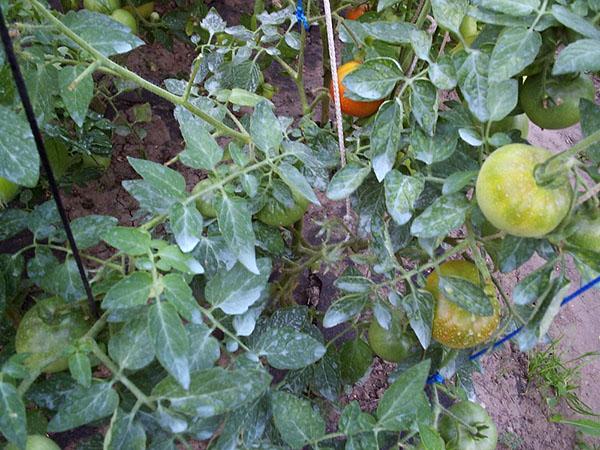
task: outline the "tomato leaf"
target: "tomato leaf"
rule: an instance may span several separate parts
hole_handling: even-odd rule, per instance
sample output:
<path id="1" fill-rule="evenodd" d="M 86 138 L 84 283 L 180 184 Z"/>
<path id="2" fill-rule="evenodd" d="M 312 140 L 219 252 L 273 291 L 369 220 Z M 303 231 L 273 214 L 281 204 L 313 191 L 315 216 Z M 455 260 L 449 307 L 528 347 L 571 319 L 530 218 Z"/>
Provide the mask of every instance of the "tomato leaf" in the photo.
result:
<path id="1" fill-rule="evenodd" d="M 181 162 L 189 167 L 197 169 L 205 169 L 212 170 L 223 157 L 223 150 L 211 135 L 204 123 L 197 120 L 183 120 L 183 118 L 178 118 L 182 134 L 186 144 L 185 150 L 179 154 Z"/>
<path id="2" fill-rule="evenodd" d="M 589 21 L 579 15 L 572 12 L 564 6 L 557 4 L 553 4 L 551 10 L 554 17 L 562 24 L 587 38 L 598 40 L 600 40 L 600 30 Z"/>
<path id="3" fill-rule="evenodd" d="M 600 130 L 600 106 L 589 100 L 582 98 L 579 105 L 581 118 L 581 126 L 583 134 L 586 137 L 599 130 Z M 585 153 L 596 163 L 600 163 L 600 143 L 596 143 L 586 149 Z"/>
<path id="4" fill-rule="evenodd" d="M 135 228 L 123 227 L 114 227 L 101 234 L 102 239 L 110 245 L 132 256 L 138 256 L 147 254 L 150 250 L 151 236 L 147 231 Z"/>
<path id="5" fill-rule="evenodd" d="M 489 121 L 499 121 L 505 117 L 513 111 L 517 104 L 518 100 L 518 84 L 517 80 L 512 79 L 508 79 L 496 83 L 492 82 L 489 85 L 487 101 L 487 108 L 490 114 Z"/>
<path id="6" fill-rule="evenodd" d="M 432 427 L 423 423 L 419 422 L 418 424 L 419 434 L 421 441 L 421 443 L 425 450 L 445 450 L 445 445 L 444 441 L 437 431 Z"/>
<path id="7" fill-rule="evenodd" d="M 84 72 L 85 68 L 81 66 L 64 66 L 58 73 L 58 83 L 61 97 L 69 114 L 75 123 L 80 127 L 82 127 L 87 114 L 89 105 L 94 95 L 94 81 L 92 75 L 89 74 L 79 80 L 73 90 L 70 85 Z"/>
<path id="8" fill-rule="evenodd" d="M 125 413 L 122 409 L 118 408 L 113 416 L 110 427 L 105 436 L 104 445 L 107 450 L 142 450 L 146 449 L 146 434 L 143 425 L 136 419 L 132 413 Z"/>
<path id="9" fill-rule="evenodd" d="M 400 145 L 403 115 L 402 103 L 393 100 L 383 104 L 379 109 L 376 116 L 371 135 L 371 160 L 374 171 L 378 181 L 382 181 L 392 169 L 395 163 L 398 150 Z"/>
<path id="10" fill-rule="evenodd" d="M 117 332 L 112 334 L 108 344 L 108 351 L 111 358 L 118 364 L 120 368 L 132 370 L 138 370 L 147 366 L 155 358 L 155 350 L 148 329 L 148 308 L 144 308 L 131 319 L 125 322 Z"/>
<path id="11" fill-rule="evenodd" d="M 515 304 L 520 305 L 527 305 L 537 301 L 548 288 L 551 276 L 554 268 L 552 264 L 547 264 L 531 273 L 515 286 L 513 290 L 512 297 Z"/>
<path id="12" fill-rule="evenodd" d="M 489 78 L 491 82 L 497 82 L 506 80 L 519 73 L 534 61 L 539 51 L 542 44 L 542 39 L 540 33 L 524 27 L 506 27 L 500 34 L 492 52 L 489 63 Z"/>
<path id="13" fill-rule="evenodd" d="M 470 206 L 464 195 L 457 193 L 439 197 L 420 215 L 414 220 L 411 226 L 411 233 L 415 236 L 422 238 L 430 238 L 445 235 L 459 227 L 464 223 L 467 212 Z"/>
<path id="14" fill-rule="evenodd" d="M 340 324 L 354 317 L 361 312 L 364 307 L 365 307 L 368 300 L 368 296 L 358 293 L 360 294 L 351 294 L 343 296 L 331 304 L 324 316 L 323 321 L 323 328 L 330 328 Z"/>
<path id="15" fill-rule="evenodd" d="M 80 249 L 85 249 L 94 246 L 99 243 L 103 234 L 114 227 L 118 222 L 116 218 L 108 216 L 96 215 L 87 215 L 89 216 L 80 217 L 72 221 L 71 224 L 72 231 L 76 242 Z"/>
<path id="16" fill-rule="evenodd" d="M 429 371 L 430 365 L 430 360 L 426 360 L 415 365 L 401 374 L 395 382 L 386 390 L 379 403 L 377 410 L 377 425 L 383 429 L 399 431 L 404 429 L 416 420 L 420 412 L 425 407 L 429 407 L 427 399 L 423 391 Z"/>
<path id="17" fill-rule="evenodd" d="M 31 131 L 28 124 L 23 117 L 16 114 L 6 106 L 0 106 L 0 123 L 5 124 L 10 124 L 10 126 L 4 126 L 0 135 L 0 177 L 22 186 L 35 187 L 38 181 L 39 175 L 39 158 Z"/>
<path id="18" fill-rule="evenodd" d="M 425 180 L 421 177 L 416 177 L 405 175 L 396 170 L 392 170 L 386 177 L 384 182 L 385 190 L 385 195 L 387 211 L 398 225 L 404 225 L 409 221 L 415 208 L 415 204 L 422 192 L 425 186 Z"/>
<path id="19" fill-rule="evenodd" d="M 498 12 L 513 16 L 526 16 L 532 13 L 540 7 L 540 0 L 523 0 L 525 1 L 517 0 L 481 0 L 481 6 L 492 10 Z"/>
<path id="20" fill-rule="evenodd" d="M 161 364 L 178 382 L 185 390 L 190 386 L 190 373 L 188 357 L 190 345 L 189 340 L 182 323 L 174 306 L 169 303 L 158 301 L 150 307 L 148 319 L 148 329 L 153 340 L 157 358 Z"/>
<path id="21" fill-rule="evenodd" d="M 457 69 L 457 76 L 458 84 L 470 110 L 480 122 L 485 122 L 489 120 L 489 113 L 487 107 L 488 83 L 488 78 L 490 59 L 488 54 L 479 51 L 468 54 L 462 63 Z"/>
<path id="22" fill-rule="evenodd" d="M 10 238 L 27 228 L 29 220 L 29 213 L 23 210 L 15 209 L 6 209 L 4 210 L 0 210 L 0 241 Z"/>
<path id="23" fill-rule="evenodd" d="M 332 402 L 336 402 L 339 397 L 342 385 L 340 370 L 340 365 L 339 356 L 336 349 L 332 348 L 315 364 L 313 382 L 316 389 L 323 397 Z"/>
<path id="24" fill-rule="evenodd" d="M 458 142 L 458 137 L 455 128 L 446 122 L 442 121 L 437 124 L 435 136 L 429 136 L 419 127 L 414 127 L 411 134 L 411 143 L 415 153 L 415 157 L 419 160 L 429 164 L 446 160 L 455 152 Z"/>
<path id="25" fill-rule="evenodd" d="M 25 406 L 15 387 L 11 384 L 0 381 L 0 431 L 9 442 L 12 442 L 21 448 L 25 448 L 27 435 L 27 424 Z"/>
<path id="26" fill-rule="evenodd" d="M 596 72 L 600 70 L 600 48 L 598 48 L 598 41 L 591 39 L 581 39 L 569 45 L 559 53 L 558 57 L 551 74 L 556 75 L 579 72 Z"/>
<path id="27" fill-rule="evenodd" d="M 119 400 L 118 394 L 112 387 L 111 383 L 96 381 L 88 388 L 80 386 L 68 393 L 66 399 L 61 405 L 57 413 L 48 424 L 48 432 L 60 432 L 72 429 L 103 418 L 109 416 L 117 407 Z"/>
<path id="28" fill-rule="evenodd" d="M 187 253 L 192 251 L 198 243 L 202 234 L 203 226 L 203 218 L 197 209 L 194 202 L 185 204 L 181 203 L 175 203 L 171 209 L 169 218 L 173 234 L 178 245 L 182 252 Z"/>
<path id="29" fill-rule="evenodd" d="M 231 270 L 219 272 L 206 283 L 205 294 L 206 299 L 213 307 L 217 307 L 227 314 L 242 314 L 246 312 L 250 306 L 257 302 L 265 290 L 272 269 L 270 259 L 266 258 L 262 258 L 258 260 L 258 274 L 251 273 L 240 264 L 236 264 Z"/>
<path id="30" fill-rule="evenodd" d="M 272 378 L 266 371 L 255 369 L 233 370 L 226 370 L 220 367 L 216 367 L 194 372 L 191 377 L 189 389 L 185 389 L 171 377 L 165 378 L 152 389 L 152 396 L 170 401 L 172 410 L 196 417 L 211 417 L 235 410 L 241 406 L 257 399 L 265 393 L 269 387 Z"/>
<path id="31" fill-rule="evenodd" d="M 284 162 L 277 167 L 277 171 L 283 181 L 287 184 L 289 188 L 298 193 L 307 200 L 316 205 L 321 205 L 316 195 L 303 174 L 300 171 L 290 164 Z"/>
<path id="32" fill-rule="evenodd" d="M 106 15 L 83 9 L 77 12 L 69 11 L 62 19 L 63 23 L 85 41 L 105 56 L 109 56 L 126 53 L 144 44 L 144 42 L 132 33 L 130 28 L 112 19 Z M 63 37 L 62 39 L 70 46 L 77 47 L 69 38 Z"/>
<path id="33" fill-rule="evenodd" d="M 243 199 L 235 196 L 225 195 L 218 198 L 216 206 L 219 228 L 230 249 L 236 256 L 239 262 L 245 266 L 249 271 L 255 274 L 259 274 L 259 268 L 257 267 L 255 253 L 255 236 L 252 225 L 251 216 L 247 202 Z"/>
<path id="34" fill-rule="evenodd" d="M 78 383 L 84 387 L 90 387 L 92 379 L 91 363 L 88 357 L 85 353 L 79 352 L 75 352 L 69 356 L 68 361 L 69 370 L 71 375 Z"/>
<path id="35" fill-rule="evenodd" d="M 433 136 L 438 117 L 439 102 L 438 93 L 434 85 L 428 81 L 419 80 L 412 83 L 411 103 L 412 109 L 411 111 L 418 123 L 428 135 Z"/>
<path id="36" fill-rule="evenodd" d="M 500 270 L 505 273 L 510 272 L 518 268 L 532 257 L 538 245 L 539 240 L 530 238 L 525 238 L 508 235 L 501 243 L 500 250 L 498 257 Z"/>
<path id="37" fill-rule="evenodd" d="M 391 58 L 376 58 L 366 61 L 344 77 L 342 82 L 345 89 L 344 97 L 360 101 L 371 100 L 378 100 L 386 97 L 391 94 L 397 82 L 402 79 L 402 70 L 398 62 Z"/>
<path id="38" fill-rule="evenodd" d="M 314 410 L 310 402 L 286 392 L 276 391 L 271 396 L 273 412 L 273 419 L 276 427 L 284 441 L 294 449 L 300 449 L 305 445 L 317 439 L 325 434 L 325 422 L 318 411 Z"/>
<path id="39" fill-rule="evenodd" d="M 151 274 L 146 272 L 134 272 L 134 273 L 114 284 L 107 293 L 102 302 L 102 308 L 107 309 L 129 308 L 146 304 L 150 294 L 153 284 L 153 280 Z"/>
<path id="40" fill-rule="evenodd" d="M 220 355 L 220 347 L 219 343 L 215 338 L 211 336 L 212 330 L 202 323 L 200 324 L 191 323 L 186 326 L 186 331 L 191 344 L 189 354 L 190 370 L 193 372 L 209 368 L 217 361 Z"/>
<path id="41" fill-rule="evenodd" d="M 458 35 L 461 23 L 466 14 L 468 6 L 468 2 L 465 0 L 432 0 L 432 7 L 434 16 L 440 26 Z"/>
<path id="42" fill-rule="evenodd" d="M 439 287 L 440 291 L 446 299 L 454 303 L 473 314 L 480 316 L 492 316 L 494 312 L 491 302 L 487 295 L 482 288 L 462 278 L 450 276 L 442 276 L 439 281 Z"/>
<path id="43" fill-rule="evenodd" d="M 355 191 L 356 191 L 365 179 L 370 174 L 370 168 L 351 162 L 335 174 L 332 178 L 326 193 L 327 197 L 331 200 L 341 200 L 347 198 Z"/>
<path id="44" fill-rule="evenodd" d="M 326 351 L 325 346 L 313 337 L 307 334 L 298 331 L 288 326 L 279 328 L 273 327 L 268 329 L 260 335 L 253 349 L 260 356 L 265 356 L 271 366 L 280 369 L 300 369 L 310 365 L 322 358 Z"/>
<path id="45" fill-rule="evenodd" d="M 254 142 L 258 149 L 268 155 L 273 154 L 279 147 L 283 140 L 283 135 L 280 122 L 273 112 L 271 103 L 262 100 L 256 107 L 252 116 L 250 126 L 250 133 Z"/>
<path id="46" fill-rule="evenodd" d="M 417 337 L 421 345 L 424 349 L 428 348 L 431 342 L 433 317 L 434 317 L 434 298 L 429 292 L 422 290 L 416 290 L 403 298 L 401 304 L 408 317 L 410 325 Z"/>

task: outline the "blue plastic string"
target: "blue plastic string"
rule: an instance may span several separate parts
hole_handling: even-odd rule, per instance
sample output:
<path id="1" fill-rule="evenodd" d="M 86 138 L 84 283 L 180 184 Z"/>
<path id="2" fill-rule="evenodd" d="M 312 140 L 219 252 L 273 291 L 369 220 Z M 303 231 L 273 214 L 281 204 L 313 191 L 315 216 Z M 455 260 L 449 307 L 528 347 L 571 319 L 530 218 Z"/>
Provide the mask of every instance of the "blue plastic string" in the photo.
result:
<path id="1" fill-rule="evenodd" d="M 303 2 L 302 0 L 298 0 L 297 2 L 297 6 L 295 15 L 297 19 L 301 26 L 303 26 L 306 31 L 308 31 L 310 26 L 303 7 Z"/>
<path id="2" fill-rule="evenodd" d="M 478 359 L 485 354 L 491 349 L 495 349 L 503 345 L 507 341 L 519 334 L 523 330 L 523 326 L 517 328 L 500 339 L 490 346 L 482 349 L 477 352 L 470 355 L 469 360 L 473 361 Z M 581 287 L 569 295 L 565 297 L 561 303 L 561 307 L 572 301 L 585 292 L 593 287 L 600 282 L 600 276 L 599 276 Z M 444 377 L 438 372 L 436 372 L 427 379 L 427 384 L 443 384 L 445 381 Z"/>

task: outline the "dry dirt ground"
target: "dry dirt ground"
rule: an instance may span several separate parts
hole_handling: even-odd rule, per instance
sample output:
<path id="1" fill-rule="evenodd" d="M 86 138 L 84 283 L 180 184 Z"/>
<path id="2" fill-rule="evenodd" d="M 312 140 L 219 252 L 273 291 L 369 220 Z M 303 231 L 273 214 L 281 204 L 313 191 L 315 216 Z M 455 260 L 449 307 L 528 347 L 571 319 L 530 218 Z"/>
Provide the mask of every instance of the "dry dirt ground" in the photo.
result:
<path id="1" fill-rule="evenodd" d="M 549 413 L 544 400 L 533 387 L 527 385 L 527 356 L 507 346 L 484 360 L 484 372 L 476 376 L 476 391 L 479 399 L 487 408 L 498 425 L 502 441 L 500 448 L 528 450 L 568 450 L 576 448 L 573 428 L 549 423 L 546 418 Z M 182 149 L 182 141 L 169 104 L 147 93 L 135 93 L 120 99 L 120 106 L 125 110 L 140 102 L 150 102 L 154 112 L 152 122 L 143 126 L 149 133 L 142 142 L 132 138 L 115 137 L 114 154 L 110 169 L 99 179 L 82 188 L 77 188 L 66 198 L 71 218 L 93 213 L 116 215 L 123 224 L 133 224 L 137 220 L 132 214 L 136 204 L 121 187 L 121 181 L 135 176 L 126 162 L 126 156 L 137 156 L 143 147 L 146 157 L 158 162 L 166 162 Z M 563 336 L 562 346 L 572 356 L 600 349 L 600 290 L 596 289 L 585 294 L 562 310 L 551 331 L 553 337 Z M 193 56 L 192 49 L 178 42 L 171 52 L 157 45 L 149 45 L 132 52 L 126 59 L 126 66 L 157 83 L 178 73 L 187 73 Z M 386 377 L 394 366 L 377 361 L 374 365 L 371 376 L 352 391 L 346 399 L 358 399 L 365 408 L 373 409 L 387 382 Z M 278 68 L 274 66 L 268 72 L 269 81 L 277 85 L 280 91 L 274 100 L 280 115 L 298 116 L 298 101 L 294 84 L 286 78 L 280 77 Z M 322 78 L 320 41 L 318 31 L 314 28 L 310 31 L 305 70 L 307 89 L 310 91 L 320 87 Z M 533 126 L 529 137 L 532 143 L 556 150 L 565 149 L 581 137 L 578 127 L 556 132 L 543 131 Z M 600 411 L 600 358 L 584 368 L 580 392 L 582 399 L 596 411 Z M 252 2 L 245 0 L 229 0 L 211 2 L 232 25 L 238 21 L 240 12 L 249 11 Z M 516 283 L 538 265 L 539 261 L 533 259 L 513 274 L 502 277 L 502 286 L 509 295 Z M 190 188 L 201 176 L 180 166 L 175 166 L 185 174 Z M 322 298 L 332 293 L 332 286 L 323 287 L 321 292 L 323 307 L 330 299 Z M 324 276 L 323 285 L 330 284 L 331 280 Z M 574 278 L 572 286 L 577 287 L 579 283 Z"/>

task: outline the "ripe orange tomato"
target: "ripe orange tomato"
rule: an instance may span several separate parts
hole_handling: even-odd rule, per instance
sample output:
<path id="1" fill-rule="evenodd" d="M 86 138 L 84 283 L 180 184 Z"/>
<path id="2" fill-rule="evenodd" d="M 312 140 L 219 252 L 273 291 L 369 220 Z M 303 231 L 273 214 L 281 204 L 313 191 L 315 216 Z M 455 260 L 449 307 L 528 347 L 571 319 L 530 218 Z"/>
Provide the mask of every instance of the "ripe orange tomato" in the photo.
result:
<path id="1" fill-rule="evenodd" d="M 487 341 L 498 327 L 500 320 L 500 305 L 496 297 L 493 284 L 489 282 L 481 286 L 491 302 L 494 313 L 490 316 L 478 316 L 452 302 L 444 297 L 439 288 L 439 278 L 438 273 L 434 271 L 427 277 L 425 289 L 431 293 L 435 299 L 434 318 L 433 322 L 432 335 L 435 340 L 449 348 L 459 349 L 470 348 Z M 442 276 L 451 276 L 461 278 L 477 285 L 481 285 L 478 269 L 474 264 L 463 260 L 452 260 L 441 264 L 439 268 Z"/>
<path id="2" fill-rule="evenodd" d="M 345 15 L 348 20 L 357 20 L 368 11 L 370 10 L 370 6 L 367 2 L 357 6 L 349 9 L 347 10 Z"/>
<path id="3" fill-rule="evenodd" d="M 363 102 L 350 99 L 344 96 L 345 88 L 343 84 L 343 78 L 351 72 L 357 69 L 362 64 L 357 61 L 351 61 L 339 67 L 337 72 L 338 74 L 338 85 L 340 94 L 341 108 L 343 113 L 351 116 L 361 118 L 371 116 L 377 111 L 384 100 L 369 101 Z M 333 86 L 333 81 L 330 85 L 330 94 L 332 98 L 334 97 Z"/>

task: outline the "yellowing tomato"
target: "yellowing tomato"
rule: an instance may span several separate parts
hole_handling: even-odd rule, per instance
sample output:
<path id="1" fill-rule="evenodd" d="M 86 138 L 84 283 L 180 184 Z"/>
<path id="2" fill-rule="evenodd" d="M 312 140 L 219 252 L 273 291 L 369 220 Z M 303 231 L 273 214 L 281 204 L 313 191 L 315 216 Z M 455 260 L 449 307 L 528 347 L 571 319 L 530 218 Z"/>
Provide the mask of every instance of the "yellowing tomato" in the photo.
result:
<path id="1" fill-rule="evenodd" d="M 217 212 L 215 208 L 215 200 L 216 198 L 215 191 L 210 191 L 209 193 L 203 194 L 196 199 L 196 204 L 197 208 L 202 215 L 206 218 L 213 218 L 217 217 Z M 195 194 L 206 188 L 212 184 L 212 180 L 204 179 L 197 184 L 192 191 L 192 194 Z"/>
<path id="2" fill-rule="evenodd" d="M 478 205 L 488 221 L 497 228 L 515 236 L 539 238 L 549 233 L 557 227 L 569 211 L 572 190 L 567 178 L 558 187 L 541 186 L 537 184 L 534 175 L 534 168 L 552 156 L 551 152 L 545 149 L 523 144 L 509 144 L 494 151 L 486 160 L 481 168 L 476 185 L 476 194 Z"/>
<path id="3" fill-rule="evenodd" d="M 500 321 L 500 306 L 495 294 L 495 290 L 491 281 L 482 286 L 488 296 L 494 311 L 491 316 L 478 316 L 464 309 L 444 297 L 440 291 L 438 274 L 435 270 L 427 277 L 425 289 L 431 293 L 435 299 L 434 318 L 432 330 L 432 335 L 435 340 L 450 348 L 459 349 L 470 348 L 485 342 L 491 337 L 498 326 Z M 474 264 L 463 260 L 452 260 L 441 264 L 439 268 L 442 276 L 450 276 L 464 279 L 476 285 L 481 286 L 478 269 Z"/>

